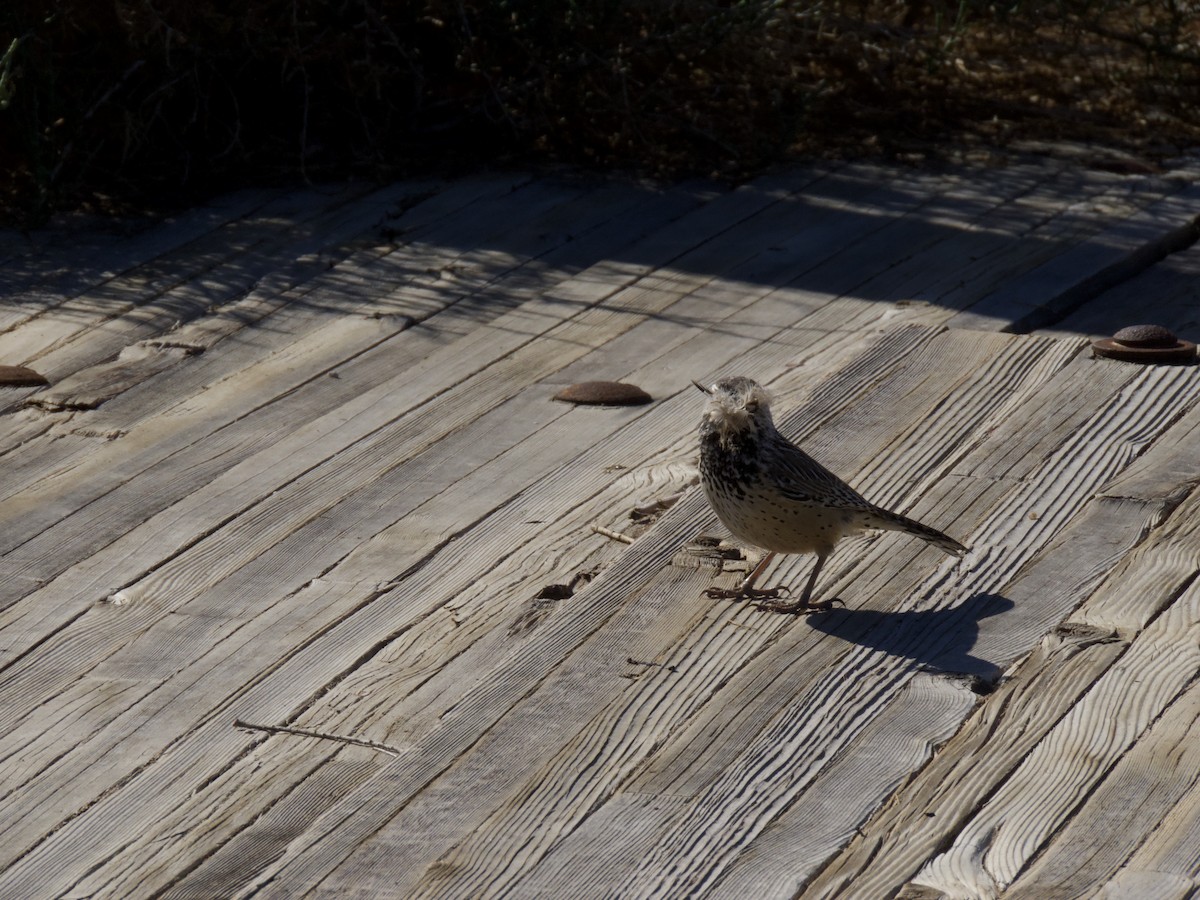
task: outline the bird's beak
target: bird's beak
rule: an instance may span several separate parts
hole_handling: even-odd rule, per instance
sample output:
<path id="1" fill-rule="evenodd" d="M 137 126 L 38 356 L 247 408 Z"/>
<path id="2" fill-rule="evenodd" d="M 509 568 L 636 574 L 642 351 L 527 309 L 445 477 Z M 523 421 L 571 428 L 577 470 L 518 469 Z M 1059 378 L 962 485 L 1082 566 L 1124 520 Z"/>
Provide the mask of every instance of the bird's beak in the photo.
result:
<path id="1" fill-rule="evenodd" d="M 693 379 L 692 383 L 702 392 L 706 394 L 711 395 L 711 388 L 708 388 L 702 385 Z"/>

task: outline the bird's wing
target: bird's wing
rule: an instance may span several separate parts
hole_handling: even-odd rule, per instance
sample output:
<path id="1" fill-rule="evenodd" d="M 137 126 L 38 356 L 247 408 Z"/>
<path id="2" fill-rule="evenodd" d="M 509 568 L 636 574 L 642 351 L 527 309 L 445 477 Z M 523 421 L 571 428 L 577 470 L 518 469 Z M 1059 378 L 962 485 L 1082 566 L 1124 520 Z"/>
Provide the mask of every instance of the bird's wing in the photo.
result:
<path id="1" fill-rule="evenodd" d="M 769 467 L 769 474 L 781 495 L 798 502 L 818 502 L 824 505 L 857 509 L 874 507 L 846 483 L 802 450 L 789 442 L 779 441 L 772 448 L 772 463 Z"/>

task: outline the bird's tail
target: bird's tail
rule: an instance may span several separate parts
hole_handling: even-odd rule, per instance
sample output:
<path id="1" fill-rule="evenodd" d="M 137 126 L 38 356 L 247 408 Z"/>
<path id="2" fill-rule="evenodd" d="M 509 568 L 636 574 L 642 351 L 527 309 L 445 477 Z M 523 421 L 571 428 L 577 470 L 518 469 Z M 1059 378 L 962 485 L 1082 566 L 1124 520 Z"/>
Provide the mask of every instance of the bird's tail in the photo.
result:
<path id="1" fill-rule="evenodd" d="M 969 548 L 940 531 L 904 516 L 881 508 L 876 508 L 878 523 L 876 527 L 887 530 L 904 531 L 937 546 L 947 553 L 961 558 Z"/>

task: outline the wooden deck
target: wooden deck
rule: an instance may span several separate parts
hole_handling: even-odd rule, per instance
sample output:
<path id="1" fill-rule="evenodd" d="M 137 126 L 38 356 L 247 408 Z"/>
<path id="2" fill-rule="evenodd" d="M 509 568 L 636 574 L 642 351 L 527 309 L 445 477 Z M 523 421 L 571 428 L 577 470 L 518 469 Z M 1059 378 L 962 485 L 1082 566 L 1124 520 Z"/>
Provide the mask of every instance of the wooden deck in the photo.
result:
<path id="1" fill-rule="evenodd" d="M 1200 165 L 1129 177 L 1030 158 L 1004 167 L 928 171 L 859 164 L 777 173 L 736 190 L 699 182 L 665 190 L 624 182 L 493 174 L 454 181 L 244 192 L 170 218 L 107 225 L 69 220 L 32 236 L 0 235 L 0 362 L 34 367 L 50 386 L 2 389 L 0 898 L 257 897 L 1186 898 L 1200 887 L 1200 368 L 1093 360 L 1085 337 L 1152 320 L 1199 339 Z M 916 516 L 973 546 L 961 562 L 896 533 L 844 543 L 820 585 L 846 603 L 828 614 L 791 618 L 701 596 L 706 586 L 734 584 L 747 562 L 694 541 L 721 532 L 693 483 L 700 398 L 688 380 L 746 373 L 773 390 L 783 430 L 876 501 Z M 550 401 L 563 385 L 594 379 L 632 381 L 655 397 L 649 406 L 599 410 Z M 811 559 L 778 560 L 766 581 L 799 582 Z"/>

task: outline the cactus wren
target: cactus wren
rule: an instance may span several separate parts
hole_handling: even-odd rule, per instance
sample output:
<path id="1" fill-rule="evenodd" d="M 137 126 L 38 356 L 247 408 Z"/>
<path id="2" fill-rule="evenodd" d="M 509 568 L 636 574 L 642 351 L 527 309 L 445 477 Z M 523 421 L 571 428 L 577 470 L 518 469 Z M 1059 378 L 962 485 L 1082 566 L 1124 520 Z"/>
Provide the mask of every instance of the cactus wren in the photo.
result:
<path id="1" fill-rule="evenodd" d="M 736 538 L 770 551 L 736 590 L 708 589 L 707 597 L 762 601 L 778 598 L 784 588 L 754 589 L 754 583 L 776 553 L 815 553 L 818 558 L 801 596 L 793 602 L 756 603 L 760 608 L 789 613 L 829 609 L 833 601 L 810 603 L 812 591 L 823 564 L 841 538 L 867 529 L 902 530 L 961 558 L 967 548 L 938 530 L 874 505 L 784 437 L 775 429 L 765 389 L 749 378 L 733 377 L 719 380 L 708 389 L 696 382 L 692 383 L 710 397 L 700 427 L 700 475 L 704 491 L 717 516 Z"/>

